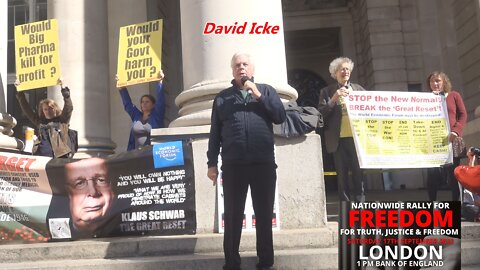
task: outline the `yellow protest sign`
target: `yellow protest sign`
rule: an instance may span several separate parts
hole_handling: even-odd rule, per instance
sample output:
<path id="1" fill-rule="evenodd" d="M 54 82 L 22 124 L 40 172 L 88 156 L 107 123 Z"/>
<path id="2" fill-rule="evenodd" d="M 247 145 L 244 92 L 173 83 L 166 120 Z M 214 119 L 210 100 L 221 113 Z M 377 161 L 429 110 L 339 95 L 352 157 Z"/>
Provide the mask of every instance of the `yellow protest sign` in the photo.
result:
<path id="1" fill-rule="evenodd" d="M 19 91 L 56 85 L 61 75 L 59 60 L 58 31 L 57 20 L 52 19 L 38 22 L 15 26 L 15 42 L 16 64 L 16 72 L 20 84 L 17 88 Z"/>
<path id="2" fill-rule="evenodd" d="M 118 58 L 117 73 L 118 77 L 117 86 L 118 87 L 143 83 L 158 80 L 158 75 L 161 65 L 162 39 L 163 20 L 156 20 L 144 23 L 131 25 L 120 28 Z"/>

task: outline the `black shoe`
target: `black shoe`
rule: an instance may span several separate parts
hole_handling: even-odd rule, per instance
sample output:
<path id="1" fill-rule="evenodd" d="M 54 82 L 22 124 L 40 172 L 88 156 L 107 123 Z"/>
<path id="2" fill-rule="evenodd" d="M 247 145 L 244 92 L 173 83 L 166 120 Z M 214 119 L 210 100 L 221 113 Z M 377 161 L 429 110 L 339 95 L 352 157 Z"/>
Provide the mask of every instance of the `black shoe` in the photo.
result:
<path id="1" fill-rule="evenodd" d="M 225 270 L 241 270 L 241 268 L 239 267 L 235 267 L 231 268 L 233 267 L 228 267 L 225 265 L 223 265 L 222 269 Z"/>
<path id="2" fill-rule="evenodd" d="M 276 270 L 271 266 L 262 266 L 258 264 L 256 266 L 257 270 Z"/>

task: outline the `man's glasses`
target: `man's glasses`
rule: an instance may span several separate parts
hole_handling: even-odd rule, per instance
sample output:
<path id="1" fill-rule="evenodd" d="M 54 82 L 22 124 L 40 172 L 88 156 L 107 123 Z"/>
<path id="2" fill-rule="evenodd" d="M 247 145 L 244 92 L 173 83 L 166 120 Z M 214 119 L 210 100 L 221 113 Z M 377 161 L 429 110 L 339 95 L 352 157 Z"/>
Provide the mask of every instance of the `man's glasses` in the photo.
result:
<path id="1" fill-rule="evenodd" d="M 96 176 L 91 179 L 87 179 L 81 178 L 74 180 L 73 183 L 67 183 L 69 184 L 67 185 L 76 190 L 84 190 L 88 185 L 88 181 L 92 181 L 96 187 L 106 187 L 110 186 L 110 179 L 109 181 L 106 177 L 100 176 Z"/>

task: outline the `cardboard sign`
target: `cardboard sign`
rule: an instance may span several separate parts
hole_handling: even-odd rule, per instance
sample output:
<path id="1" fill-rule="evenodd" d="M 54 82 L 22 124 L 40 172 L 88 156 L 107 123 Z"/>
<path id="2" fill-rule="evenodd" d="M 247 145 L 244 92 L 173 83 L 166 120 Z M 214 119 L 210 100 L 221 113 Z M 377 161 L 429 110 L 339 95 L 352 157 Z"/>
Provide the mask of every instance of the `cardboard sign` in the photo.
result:
<path id="1" fill-rule="evenodd" d="M 144 23 L 131 25 L 120 28 L 118 57 L 117 74 L 118 76 L 117 87 L 132 85 L 159 80 L 158 76 L 161 66 L 162 40 L 162 34 L 163 20 L 157 20 Z"/>
<path id="2" fill-rule="evenodd" d="M 56 85 L 61 75 L 59 60 L 59 51 L 58 30 L 57 21 L 54 19 L 15 26 L 15 41 L 16 63 L 16 72 L 20 84 L 16 89 L 20 91 Z"/>

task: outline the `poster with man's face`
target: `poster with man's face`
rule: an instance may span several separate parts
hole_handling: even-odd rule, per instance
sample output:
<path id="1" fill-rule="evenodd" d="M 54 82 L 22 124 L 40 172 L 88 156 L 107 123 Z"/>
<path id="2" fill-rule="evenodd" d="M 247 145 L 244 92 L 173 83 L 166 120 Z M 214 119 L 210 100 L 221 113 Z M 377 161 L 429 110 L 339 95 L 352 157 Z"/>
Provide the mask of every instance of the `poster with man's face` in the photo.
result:
<path id="1" fill-rule="evenodd" d="M 78 160 L 70 159 L 53 159 L 46 157 L 36 157 L 13 154 L 0 155 L 0 161 L 4 161 L 0 169 L 0 228 L 5 236 L 2 242 L 29 242 L 115 236 L 195 234 L 196 225 L 193 161 L 191 144 L 180 141 L 175 141 L 144 147 L 143 149 L 123 153 L 104 158 L 96 157 Z"/>

